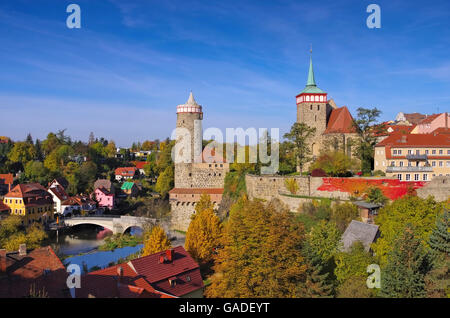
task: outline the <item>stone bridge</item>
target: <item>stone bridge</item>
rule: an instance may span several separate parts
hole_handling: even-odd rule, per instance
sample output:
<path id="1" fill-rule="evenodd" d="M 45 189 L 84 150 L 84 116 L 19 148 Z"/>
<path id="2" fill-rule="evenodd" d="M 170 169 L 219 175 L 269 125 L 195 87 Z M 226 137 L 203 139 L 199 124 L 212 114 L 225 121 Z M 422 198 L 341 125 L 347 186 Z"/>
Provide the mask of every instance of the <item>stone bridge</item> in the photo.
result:
<path id="1" fill-rule="evenodd" d="M 64 221 L 65 225 L 69 226 L 73 226 L 83 224 L 92 224 L 97 225 L 110 230 L 115 234 L 122 234 L 131 227 L 139 227 L 143 229 L 145 225 L 156 224 L 156 219 L 142 217 L 124 216 L 117 217 L 109 216 L 87 216 L 85 217 L 78 217 L 66 218 Z"/>

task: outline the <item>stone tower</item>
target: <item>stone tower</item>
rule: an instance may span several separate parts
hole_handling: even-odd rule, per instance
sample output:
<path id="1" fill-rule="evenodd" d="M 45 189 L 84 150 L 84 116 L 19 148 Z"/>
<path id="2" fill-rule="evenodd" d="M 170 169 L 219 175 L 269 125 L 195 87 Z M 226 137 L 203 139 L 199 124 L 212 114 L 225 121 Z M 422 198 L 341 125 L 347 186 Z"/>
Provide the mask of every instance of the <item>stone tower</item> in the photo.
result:
<path id="1" fill-rule="evenodd" d="M 176 159 L 175 166 L 175 188 L 187 188 L 192 187 L 192 168 L 194 163 L 202 161 L 201 155 L 202 149 L 202 121 L 203 117 L 202 106 L 196 102 L 191 91 L 187 102 L 177 106 L 176 138 L 177 146 L 178 147 L 175 152 Z"/>
<path id="2" fill-rule="evenodd" d="M 327 102 L 327 93 L 317 87 L 314 76 L 312 60 L 312 55 L 310 59 L 308 78 L 306 86 L 302 92 L 296 96 L 297 112 L 297 123 L 304 123 L 311 127 L 315 127 L 316 131 L 315 136 L 311 138 L 311 144 L 312 156 L 318 156 L 321 146 L 321 137 L 326 129 L 329 116 L 333 107 Z"/>

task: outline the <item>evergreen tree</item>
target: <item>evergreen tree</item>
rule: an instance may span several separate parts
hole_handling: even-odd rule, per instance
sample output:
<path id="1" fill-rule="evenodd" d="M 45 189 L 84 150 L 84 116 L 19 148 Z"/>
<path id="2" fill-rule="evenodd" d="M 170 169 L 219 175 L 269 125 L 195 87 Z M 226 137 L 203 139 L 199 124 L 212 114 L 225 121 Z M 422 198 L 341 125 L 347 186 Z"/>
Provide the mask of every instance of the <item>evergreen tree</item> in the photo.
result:
<path id="1" fill-rule="evenodd" d="M 409 223 L 405 228 L 401 236 L 396 239 L 392 250 L 388 255 L 386 267 L 381 271 L 381 287 L 380 296 L 394 298 L 412 298 L 423 297 L 426 295 L 425 286 L 425 275 L 430 270 L 429 266 L 427 254 L 420 241 L 415 234 L 412 227 Z"/>
<path id="2" fill-rule="evenodd" d="M 32 145 L 33 145 L 33 139 L 30 132 L 29 134 L 28 132 L 28 134 L 25 141 L 26 142 Z"/>
<path id="3" fill-rule="evenodd" d="M 432 249 L 437 253 L 445 253 L 450 254 L 450 242 L 449 219 L 449 211 L 444 211 L 443 215 L 438 216 L 436 222 L 436 226 L 429 238 L 429 244 Z"/>
<path id="4" fill-rule="evenodd" d="M 300 296 L 306 298 L 327 297 L 331 297 L 333 293 L 333 285 L 329 278 L 330 278 L 329 273 L 325 270 L 320 257 L 315 253 L 314 249 L 307 244 L 304 245 L 303 252 L 307 266 L 305 288 L 301 285 L 300 289 L 304 293 Z"/>
<path id="5" fill-rule="evenodd" d="M 429 245 L 432 251 L 431 254 L 433 258 L 433 268 L 427 275 L 425 279 L 426 284 L 427 296 L 435 298 L 436 297 L 450 297 L 450 259 L 449 255 L 450 251 L 450 242 L 449 219 L 449 212 L 445 211 L 442 215 L 438 216 L 436 222 L 436 226 L 429 238 Z"/>
<path id="6" fill-rule="evenodd" d="M 36 139 L 35 143 L 36 159 L 38 161 L 43 161 L 44 158 L 42 149 L 41 145 L 41 141 L 38 139 Z"/>

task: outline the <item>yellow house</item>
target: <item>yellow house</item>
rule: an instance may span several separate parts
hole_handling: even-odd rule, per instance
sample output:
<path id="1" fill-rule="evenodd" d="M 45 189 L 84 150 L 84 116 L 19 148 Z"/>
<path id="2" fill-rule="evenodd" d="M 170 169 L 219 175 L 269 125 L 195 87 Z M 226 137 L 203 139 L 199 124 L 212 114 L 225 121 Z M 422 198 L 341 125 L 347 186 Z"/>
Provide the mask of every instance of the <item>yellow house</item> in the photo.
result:
<path id="1" fill-rule="evenodd" d="M 4 197 L 3 203 L 9 207 L 11 215 L 17 215 L 22 217 L 22 225 L 28 226 L 35 222 L 43 224 L 53 221 L 54 213 L 54 207 L 52 196 L 48 193 L 44 187 L 37 183 L 31 183 L 27 184 L 18 184 L 9 192 Z"/>
<path id="2" fill-rule="evenodd" d="M 446 133 L 440 134 L 394 134 L 383 140 L 375 146 L 374 166 L 374 170 L 380 170 L 386 173 L 387 176 L 395 177 L 402 181 L 429 181 L 437 176 L 450 176 L 450 134 Z"/>

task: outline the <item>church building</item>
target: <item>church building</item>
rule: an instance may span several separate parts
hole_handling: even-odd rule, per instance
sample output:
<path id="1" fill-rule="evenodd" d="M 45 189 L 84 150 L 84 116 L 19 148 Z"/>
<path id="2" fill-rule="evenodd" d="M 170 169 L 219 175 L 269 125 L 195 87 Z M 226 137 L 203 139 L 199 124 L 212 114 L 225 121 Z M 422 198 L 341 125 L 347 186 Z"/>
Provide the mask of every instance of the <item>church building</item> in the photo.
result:
<path id="1" fill-rule="evenodd" d="M 348 156 L 352 156 L 352 144 L 358 136 L 355 129 L 352 116 L 346 106 L 337 107 L 332 98 L 328 99 L 327 93 L 321 89 L 316 85 L 313 68 L 312 57 L 310 57 L 309 71 L 306 86 L 296 97 L 297 111 L 297 123 L 304 123 L 310 127 L 315 127 L 317 132 L 308 140 L 311 148 L 311 155 L 315 158 L 319 155 L 322 150 L 328 149 L 345 151 Z"/>

